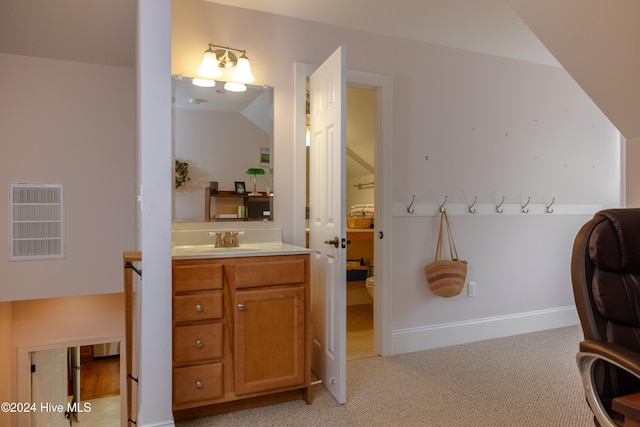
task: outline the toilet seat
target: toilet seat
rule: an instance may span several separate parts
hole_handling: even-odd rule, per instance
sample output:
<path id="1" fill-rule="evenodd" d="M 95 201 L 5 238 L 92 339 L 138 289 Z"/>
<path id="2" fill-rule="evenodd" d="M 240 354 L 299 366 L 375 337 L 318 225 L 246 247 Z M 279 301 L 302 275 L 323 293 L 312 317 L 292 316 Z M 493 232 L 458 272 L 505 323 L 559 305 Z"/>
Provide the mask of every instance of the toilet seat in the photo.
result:
<path id="1" fill-rule="evenodd" d="M 374 277 L 372 276 L 367 278 L 366 277 L 365 283 L 367 292 L 372 299 L 374 298 Z"/>

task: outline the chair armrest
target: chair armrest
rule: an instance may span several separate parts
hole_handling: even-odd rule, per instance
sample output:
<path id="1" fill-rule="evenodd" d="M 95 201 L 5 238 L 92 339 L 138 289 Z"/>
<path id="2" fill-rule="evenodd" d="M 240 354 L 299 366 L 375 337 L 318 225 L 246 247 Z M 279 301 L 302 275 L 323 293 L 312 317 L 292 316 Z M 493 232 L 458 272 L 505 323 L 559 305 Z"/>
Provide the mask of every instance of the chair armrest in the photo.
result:
<path id="1" fill-rule="evenodd" d="M 602 427 L 617 427 L 618 424 L 612 419 L 596 390 L 595 383 L 594 370 L 597 362 L 601 360 L 607 362 L 620 368 L 639 378 L 640 378 L 640 353 L 631 350 L 616 344 L 606 342 L 586 340 L 579 343 L 579 352 L 576 357 L 577 362 L 585 393 L 587 400 L 593 412 L 598 424 Z"/>
<path id="2" fill-rule="evenodd" d="M 579 348 L 581 353 L 589 353 L 617 366 L 640 378 L 640 353 L 634 351 L 619 345 L 607 342 L 586 340 L 581 342 L 580 343 Z"/>

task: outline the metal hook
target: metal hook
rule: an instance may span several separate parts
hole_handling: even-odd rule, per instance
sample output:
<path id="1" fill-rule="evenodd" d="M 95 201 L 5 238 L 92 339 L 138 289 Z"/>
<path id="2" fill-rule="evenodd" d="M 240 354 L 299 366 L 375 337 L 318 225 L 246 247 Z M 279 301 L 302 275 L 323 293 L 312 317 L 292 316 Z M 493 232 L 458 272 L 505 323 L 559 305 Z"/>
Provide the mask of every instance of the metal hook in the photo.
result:
<path id="1" fill-rule="evenodd" d="M 529 205 L 531 198 L 530 196 L 527 201 L 524 205 L 522 205 L 521 209 L 522 213 L 528 213 L 529 211 L 530 210 L 526 207 Z"/>
<path id="2" fill-rule="evenodd" d="M 468 211 L 473 214 L 475 214 L 477 210 L 474 206 L 476 205 L 477 200 L 477 196 L 475 196 L 474 199 L 473 203 L 468 207 Z"/>
<path id="3" fill-rule="evenodd" d="M 552 209 L 551 208 L 555 201 L 555 197 L 553 197 L 551 203 L 547 205 L 545 211 L 550 214 L 551 212 L 552 214 L 554 210 Z"/>
<path id="4" fill-rule="evenodd" d="M 409 204 L 407 208 L 407 212 L 410 214 L 412 214 L 414 213 L 414 209 L 412 207 L 414 203 L 415 199 L 415 194 L 414 196 L 413 194 L 411 203 Z"/>
<path id="5" fill-rule="evenodd" d="M 505 196 L 503 196 L 501 202 L 497 205 L 496 206 L 496 212 L 499 213 L 503 213 L 503 210 L 502 205 L 503 205 L 505 200 Z"/>
<path id="6" fill-rule="evenodd" d="M 445 194 L 445 198 L 442 204 L 439 205 L 439 210 L 441 213 L 445 213 L 446 211 L 446 209 L 443 209 L 446 204 L 448 196 L 446 195 Z"/>

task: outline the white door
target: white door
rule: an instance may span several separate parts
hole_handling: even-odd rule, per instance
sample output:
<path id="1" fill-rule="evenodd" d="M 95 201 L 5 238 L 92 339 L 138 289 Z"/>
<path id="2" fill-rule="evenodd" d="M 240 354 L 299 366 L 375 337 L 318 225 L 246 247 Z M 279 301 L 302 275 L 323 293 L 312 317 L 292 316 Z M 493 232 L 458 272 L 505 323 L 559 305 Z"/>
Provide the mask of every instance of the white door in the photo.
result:
<path id="1" fill-rule="evenodd" d="M 346 131 L 345 127 L 346 97 L 346 48 L 340 47 L 310 76 L 310 106 L 311 114 L 310 145 L 309 244 L 311 251 L 311 281 L 312 369 L 339 403 L 346 403 L 346 234 L 345 223 L 346 201 L 344 193 L 345 183 Z"/>
<path id="2" fill-rule="evenodd" d="M 58 348 L 60 349 L 42 350 L 31 353 L 31 364 L 36 371 L 32 373 L 32 397 L 31 402 L 36 405 L 36 410 L 32 412 L 32 427 L 56 427 L 69 426 L 69 421 L 64 417 L 67 409 L 67 348 Z M 63 405 L 63 410 L 58 410 L 58 405 Z M 49 410 L 40 408 L 45 404 Z"/>
<path id="3" fill-rule="evenodd" d="M 80 379 L 81 373 L 80 350 L 79 346 L 69 347 L 70 357 L 70 364 L 72 387 L 72 391 L 73 399 L 76 403 L 76 408 L 81 408 L 81 397 L 80 393 L 81 389 L 81 384 Z M 80 421 L 80 416 L 78 412 L 73 414 L 75 421 Z"/>

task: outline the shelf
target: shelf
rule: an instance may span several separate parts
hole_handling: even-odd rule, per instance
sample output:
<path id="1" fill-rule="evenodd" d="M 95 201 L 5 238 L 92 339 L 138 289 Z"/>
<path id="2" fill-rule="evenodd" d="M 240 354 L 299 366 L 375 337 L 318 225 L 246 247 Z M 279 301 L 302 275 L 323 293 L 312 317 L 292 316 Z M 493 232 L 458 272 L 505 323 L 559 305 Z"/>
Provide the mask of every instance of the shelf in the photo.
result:
<path id="1" fill-rule="evenodd" d="M 373 240 L 373 229 L 347 229 L 347 239 L 354 241 L 357 240 Z"/>
<path id="2" fill-rule="evenodd" d="M 217 221 L 260 221 L 273 219 L 272 212 L 273 206 L 272 197 L 262 193 L 256 196 L 247 194 L 239 194 L 234 191 L 219 191 L 216 193 L 212 193 L 210 187 L 205 187 L 205 213 L 204 217 L 206 222 Z M 237 217 L 231 218 L 217 218 L 216 215 L 225 214 L 236 214 L 238 206 L 244 206 L 248 216 L 254 212 L 254 217 L 248 218 Z M 212 199 L 221 201 L 220 206 L 216 206 L 216 211 L 212 213 L 211 204 Z M 269 217 L 255 216 L 256 209 L 260 212 L 270 212 Z"/>

